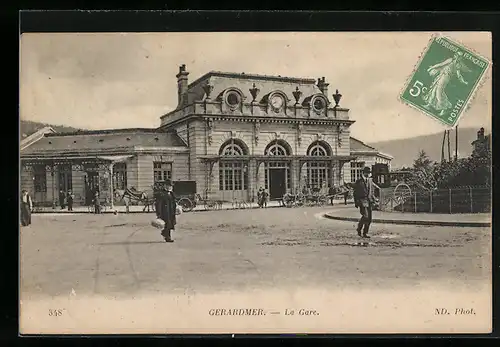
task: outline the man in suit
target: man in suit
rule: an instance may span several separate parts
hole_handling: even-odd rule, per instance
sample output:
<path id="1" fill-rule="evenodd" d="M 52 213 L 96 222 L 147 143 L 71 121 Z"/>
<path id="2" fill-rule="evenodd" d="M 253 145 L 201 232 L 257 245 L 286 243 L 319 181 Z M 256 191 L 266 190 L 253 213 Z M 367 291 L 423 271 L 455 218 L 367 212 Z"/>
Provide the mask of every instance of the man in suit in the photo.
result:
<path id="1" fill-rule="evenodd" d="M 375 201 L 374 192 L 374 186 L 372 180 L 369 176 L 370 176 L 371 171 L 369 167 L 365 167 L 362 173 L 362 177 L 356 181 L 354 189 L 354 198 L 355 206 L 360 209 L 361 216 L 357 228 L 357 232 L 359 236 L 365 238 L 369 238 L 368 233 L 369 229 L 372 219 L 372 209 L 374 205 Z"/>
<path id="2" fill-rule="evenodd" d="M 157 189 L 155 193 L 155 208 L 157 217 L 163 220 L 165 224 L 161 234 L 166 242 L 174 242 L 171 237 L 171 231 L 175 230 L 176 220 L 176 199 L 171 181 L 169 180 L 163 182 L 157 182 Z"/>

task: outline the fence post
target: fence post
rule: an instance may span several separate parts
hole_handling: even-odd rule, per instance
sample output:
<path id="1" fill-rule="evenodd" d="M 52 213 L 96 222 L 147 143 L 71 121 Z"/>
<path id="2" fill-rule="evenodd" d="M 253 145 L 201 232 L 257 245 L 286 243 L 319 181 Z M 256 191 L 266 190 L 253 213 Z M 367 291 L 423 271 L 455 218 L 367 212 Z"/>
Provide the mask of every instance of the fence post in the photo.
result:
<path id="1" fill-rule="evenodd" d="M 432 189 L 430 192 L 430 213 L 434 212 L 433 211 L 433 207 L 432 194 Z"/>
<path id="2" fill-rule="evenodd" d="M 473 200 L 472 187 L 469 187 L 469 191 L 470 203 L 470 212 L 473 213 L 474 213 L 473 210 Z"/>
<path id="3" fill-rule="evenodd" d="M 417 210 L 417 192 L 415 192 L 414 195 L 414 211 L 416 214 Z"/>
<path id="4" fill-rule="evenodd" d="M 449 212 L 451 215 L 452 211 L 452 202 L 451 189 L 449 189 Z"/>

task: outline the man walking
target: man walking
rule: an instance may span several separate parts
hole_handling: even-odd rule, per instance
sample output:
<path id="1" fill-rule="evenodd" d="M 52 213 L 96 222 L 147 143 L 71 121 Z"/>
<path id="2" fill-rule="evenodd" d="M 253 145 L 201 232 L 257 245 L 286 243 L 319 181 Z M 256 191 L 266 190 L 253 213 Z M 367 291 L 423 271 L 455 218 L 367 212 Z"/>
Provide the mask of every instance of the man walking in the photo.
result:
<path id="1" fill-rule="evenodd" d="M 156 214 L 158 218 L 164 220 L 164 228 L 161 233 L 165 241 L 170 243 L 174 242 L 171 237 L 171 231 L 175 230 L 176 220 L 176 199 L 171 181 L 169 180 L 162 182 L 157 182 L 157 190 L 155 193 L 155 206 Z"/>
<path id="2" fill-rule="evenodd" d="M 356 181 L 354 189 L 354 198 L 355 206 L 360 209 L 361 217 L 358 224 L 357 228 L 357 232 L 359 236 L 365 238 L 369 238 L 368 233 L 369 229 L 372 219 L 372 208 L 375 202 L 374 191 L 374 186 L 372 180 L 369 176 L 370 176 L 371 171 L 369 167 L 365 167 L 362 173 L 362 177 Z"/>

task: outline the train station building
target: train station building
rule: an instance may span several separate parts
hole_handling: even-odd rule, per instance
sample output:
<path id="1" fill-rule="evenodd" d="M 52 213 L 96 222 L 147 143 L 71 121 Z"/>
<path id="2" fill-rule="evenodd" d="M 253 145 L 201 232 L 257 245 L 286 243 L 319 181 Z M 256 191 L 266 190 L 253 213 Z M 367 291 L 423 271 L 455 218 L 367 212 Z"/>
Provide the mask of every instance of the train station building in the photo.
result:
<path id="1" fill-rule="evenodd" d="M 100 192 L 101 199 L 110 199 L 118 191 L 133 187 L 138 191 L 150 189 L 155 181 L 166 179 L 176 181 L 196 181 L 196 190 L 200 195 L 224 201 L 242 200 L 249 201 L 255 200 L 258 189 L 262 187 L 268 190 L 271 199 L 282 197 L 287 192 L 294 192 L 306 185 L 319 188 L 340 185 L 358 178 L 364 166 L 372 167 L 376 164 L 386 164 L 389 168 L 392 157 L 350 136 L 350 126 L 355 122 L 349 118 L 349 109 L 341 104 L 341 94 L 337 91 L 332 93 L 325 78 L 311 79 L 211 71 L 189 83 L 189 73 L 182 64 L 177 75 L 178 104 L 176 109 L 160 117 L 159 127 L 150 129 L 124 129 L 81 131 L 70 133 L 58 133 L 49 128 L 45 128 L 21 141 L 20 155 L 21 165 L 21 187 L 29 191 L 36 202 L 50 204 L 57 200 L 58 192 L 71 190 L 75 196 L 75 204 L 89 204 L 96 189 Z"/>

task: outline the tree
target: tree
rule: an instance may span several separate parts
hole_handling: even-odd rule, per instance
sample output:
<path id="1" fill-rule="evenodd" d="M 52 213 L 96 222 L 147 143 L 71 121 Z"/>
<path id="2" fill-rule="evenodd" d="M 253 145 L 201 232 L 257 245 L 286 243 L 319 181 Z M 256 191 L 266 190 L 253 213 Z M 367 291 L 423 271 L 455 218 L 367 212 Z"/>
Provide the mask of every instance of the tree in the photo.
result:
<path id="1" fill-rule="evenodd" d="M 416 189 L 433 190 L 437 188 L 437 183 L 435 175 L 436 163 L 429 158 L 425 151 L 421 150 L 417 158 L 414 162 L 411 171 L 408 183 Z"/>

